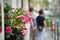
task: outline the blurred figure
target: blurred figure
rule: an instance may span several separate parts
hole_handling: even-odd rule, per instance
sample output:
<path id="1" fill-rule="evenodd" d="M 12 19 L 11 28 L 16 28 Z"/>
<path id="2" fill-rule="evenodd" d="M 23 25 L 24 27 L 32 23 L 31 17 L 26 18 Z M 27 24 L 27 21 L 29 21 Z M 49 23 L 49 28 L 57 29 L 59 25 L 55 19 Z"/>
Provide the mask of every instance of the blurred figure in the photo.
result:
<path id="1" fill-rule="evenodd" d="M 46 21 L 44 16 L 43 9 L 41 9 L 40 11 L 39 9 L 39 14 L 36 19 L 37 25 L 37 30 L 36 39 L 34 40 L 47 40 L 46 37 L 46 32 L 48 31 L 47 28 Z"/>
<path id="2" fill-rule="evenodd" d="M 31 23 L 30 35 L 30 40 L 35 40 L 35 30 L 36 30 L 34 26 L 35 25 L 34 22 L 34 16 Z M 32 16 L 34 15 L 32 15 L 34 10 L 33 7 L 30 7 L 29 10 Z"/>

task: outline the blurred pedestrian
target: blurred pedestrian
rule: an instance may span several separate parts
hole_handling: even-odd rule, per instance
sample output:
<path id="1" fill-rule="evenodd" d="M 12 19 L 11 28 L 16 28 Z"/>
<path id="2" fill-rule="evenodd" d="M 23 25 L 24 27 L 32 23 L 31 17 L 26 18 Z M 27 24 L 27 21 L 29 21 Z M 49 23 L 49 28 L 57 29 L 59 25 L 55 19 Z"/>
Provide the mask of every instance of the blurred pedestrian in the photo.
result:
<path id="1" fill-rule="evenodd" d="M 39 14 L 36 19 L 37 25 L 37 29 L 36 40 L 46 40 L 46 32 L 48 31 L 47 28 L 48 30 L 46 23 L 45 17 L 44 16 L 43 9 L 41 9 L 40 11 L 39 9 Z"/>
<path id="2" fill-rule="evenodd" d="M 30 34 L 30 40 L 35 40 L 35 30 L 36 30 L 34 26 L 35 25 L 33 21 L 34 20 L 34 16 L 32 20 L 31 19 L 32 22 L 31 23 Z M 33 15 L 34 8 L 32 7 L 30 7 L 29 10 L 32 16 L 33 16 L 32 13 Z"/>

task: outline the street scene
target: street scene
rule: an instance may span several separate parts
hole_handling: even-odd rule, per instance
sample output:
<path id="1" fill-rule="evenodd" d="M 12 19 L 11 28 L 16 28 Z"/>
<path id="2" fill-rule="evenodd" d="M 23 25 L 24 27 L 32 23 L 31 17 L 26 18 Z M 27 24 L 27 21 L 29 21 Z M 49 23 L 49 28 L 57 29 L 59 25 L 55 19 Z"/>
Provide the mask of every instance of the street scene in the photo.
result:
<path id="1" fill-rule="evenodd" d="M 0 40 L 60 40 L 60 0 L 0 0 Z M 40 28 L 41 26 L 41 30 Z"/>

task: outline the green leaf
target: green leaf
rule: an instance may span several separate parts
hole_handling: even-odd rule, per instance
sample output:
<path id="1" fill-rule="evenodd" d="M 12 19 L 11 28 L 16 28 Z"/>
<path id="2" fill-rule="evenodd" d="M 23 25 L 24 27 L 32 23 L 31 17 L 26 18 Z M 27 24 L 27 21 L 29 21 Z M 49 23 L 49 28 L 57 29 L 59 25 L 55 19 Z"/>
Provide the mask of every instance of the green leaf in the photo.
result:
<path id="1" fill-rule="evenodd" d="M 5 2 L 4 13 L 8 13 L 8 11 L 12 9 L 10 5 L 6 3 Z"/>
<path id="2" fill-rule="evenodd" d="M 7 34 L 6 37 L 8 40 L 10 38 L 10 34 Z"/>
<path id="3" fill-rule="evenodd" d="M 15 35 L 13 33 L 9 33 L 13 36 Z"/>

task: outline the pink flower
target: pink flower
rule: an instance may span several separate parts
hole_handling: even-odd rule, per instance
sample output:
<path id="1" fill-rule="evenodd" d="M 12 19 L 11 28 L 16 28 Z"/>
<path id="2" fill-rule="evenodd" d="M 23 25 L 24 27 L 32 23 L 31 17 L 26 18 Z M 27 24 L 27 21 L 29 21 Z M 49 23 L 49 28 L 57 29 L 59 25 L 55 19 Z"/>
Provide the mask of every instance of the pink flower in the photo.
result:
<path id="1" fill-rule="evenodd" d="M 27 16 L 29 19 L 33 19 L 33 16 L 31 15 L 27 15 Z"/>
<path id="2" fill-rule="evenodd" d="M 26 23 L 30 22 L 28 21 L 30 20 L 26 17 L 22 20 Z"/>
<path id="3" fill-rule="evenodd" d="M 2 27 L 0 25 L 0 34 L 2 31 Z"/>
<path id="4" fill-rule="evenodd" d="M 9 27 L 6 27 L 6 33 L 11 33 L 12 31 L 12 30 L 11 26 L 7 26 Z"/>
<path id="5" fill-rule="evenodd" d="M 24 19 L 25 16 L 21 15 L 19 16 L 17 16 L 17 18 L 22 19 Z"/>
<path id="6" fill-rule="evenodd" d="M 22 19 L 24 23 L 28 23 L 29 21 L 29 19 L 25 16 L 21 15 L 16 18 L 18 18 Z"/>
<path id="7" fill-rule="evenodd" d="M 23 28 L 22 34 L 24 35 L 24 36 L 28 34 L 28 29 L 27 28 Z"/>

